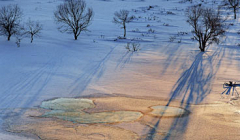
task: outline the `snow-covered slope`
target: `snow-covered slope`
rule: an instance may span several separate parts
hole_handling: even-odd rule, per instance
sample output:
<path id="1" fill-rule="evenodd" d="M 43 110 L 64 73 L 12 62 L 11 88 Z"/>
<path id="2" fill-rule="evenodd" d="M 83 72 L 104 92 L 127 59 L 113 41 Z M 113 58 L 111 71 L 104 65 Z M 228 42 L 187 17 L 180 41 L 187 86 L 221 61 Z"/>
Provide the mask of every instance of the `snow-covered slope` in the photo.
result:
<path id="1" fill-rule="evenodd" d="M 57 30 L 57 26 L 54 21 L 53 14 L 57 5 L 63 2 L 62 0 L 0 0 L 0 6 L 4 6 L 10 4 L 18 4 L 23 11 L 24 15 L 23 22 L 30 18 L 38 21 L 43 24 L 43 30 L 40 37 L 35 39 L 31 45 L 29 38 L 24 38 L 21 42 L 21 48 L 16 46 L 14 36 L 8 42 L 4 36 L 0 36 L 0 102 L 1 116 L 6 116 L 7 109 L 20 108 L 33 108 L 39 106 L 42 101 L 60 97 L 76 97 L 98 93 L 99 94 L 109 94 L 116 93 L 137 96 L 148 96 L 165 98 L 170 102 L 174 99 L 179 99 L 185 102 L 197 104 L 205 102 L 213 102 L 219 100 L 223 82 L 230 80 L 239 81 L 240 75 L 239 71 L 240 67 L 240 60 L 239 55 L 240 49 L 237 45 L 239 41 L 239 35 L 237 34 L 239 27 L 239 21 L 235 21 L 230 17 L 228 22 L 233 23 L 226 35 L 225 41 L 220 45 L 215 45 L 210 46 L 206 53 L 201 53 L 198 49 L 197 42 L 191 41 L 191 28 L 186 22 L 184 14 L 185 8 L 191 4 L 188 2 L 180 2 L 180 0 L 87 0 L 87 6 L 93 8 L 94 14 L 94 19 L 89 29 L 91 32 L 82 33 L 76 42 L 71 34 L 61 33 Z M 114 41 L 119 36 L 123 36 L 123 30 L 112 22 L 114 12 L 123 9 L 129 10 L 131 15 L 135 15 L 136 19 L 127 25 L 127 39 Z M 129 52 L 125 47 L 128 41 L 140 44 L 140 50 L 137 52 Z M 210 0 L 204 4 L 212 6 Z M 169 42 L 170 38 L 176 38 L 173 42 Z M 149 9 L 149 6 L 154 7 Z"/>
<path id="2" fill-rule="evenodd" d="M 197 47 L 194 48 L 194 42 L 191 42 L 189 38 L 182 39 L 182 43 L 169 43 L 169 36 L 173 36 L 179 32 L 185 32 L 190 30 L 186 24 L 183 10 L 187 4 L 179 4 L 177 1 L 171 2 L 171 6 L 166 8 L 160 5 L 169 5 L 170 1 L 101 1 L 95 0 L 87 1 L 87 6 L 92 7 L 95 13 L 93 22 L 89 28 L 91 32 L 82 33 L 76 42 L 71 34 L 63 34 L 58 31 L 53 16 L 53 12 L 58 4 L 62 3 L 62 1 L 53 0 L 39 1 L 1 1 L 1 5 L 18 4 L 22 9 L 24 13 L 24 17 L 23 22 L 30 18 L 38 21 L 43 24 L 43 30 L 40 38 L 36 38 L 31 45 L 29 38 L 24 38 L 21 42 L 21 47 L 17 49 L 14 36 L 9 43 L 4 36 L 1 36 L 1 70 L 1 86 L 0 91 L 5 99 L 3 108 L 10 107 L 32 107 L 39 104 L 42 100 L 57 97 L 75 97 L 83 94 L 100 93 L 113 93 L 117 92 L 128 94 L 118 90 L 129 88 L 137 93 L 140 91 L 139 95 L 149 94 L 141 89 L 141 84 L 145 85 L 145 82 L 153 82 L 154 85 L 154 80 L 162 80 L 160 77 L 164 73 L 161 64 L 167 65 L 176 57 L 185 50 L 185 47 L 179 48 L 183 45 L 187 47 L 193 47 L 192 50 L 197 50 Z M 123 30 L 112 22 L 114 12 L 120 9 L 126 9 L 132 12 L 130 13 L 138 18 L 127 25 L 127 40 L 123 40 L 113 41 L 119 36 L 123 36 Z M 129 52 L 125 48 L 127 42 L 136 42 L 140 44 L 140 51 L 135 53 Z M 119 87 L 109 85 L 103 82 L 108 82 L 119 85 Z M 158 65 L 159 62 L 158 71 L 150 67 Z M 175 15 L 167 14 L 168 11 L 173 11 Z M 147 31 L 150 29 L 154 30 L 154 34 Z M 153 80 L 153 81 L 146 81 L 145 77 Z M 155 82 L 155 89 L 160 86 Z M 129 77 L 137 77 L 130 79 L 135 81 L 129 81 Z M 147 10 L 150 5 L 155 7 Z M 118 83 L 123 82 L 127 87 Z M 170 54 L 172 57 L 165 60 Z M 131 83 L 126 84 L 124 80 Z M 9 101 L 15 99 L 14 103 Z M 183 6 L 180 9 L 177 5 Z M 182 51 L 177 54 L 177 50 Z M 181 66 L 179 62 L 174 62 Z M 150 27 L 146 27 L 149 23 Z M 155 92 L 159 92 L 157 88 Z M 175 40 L 180 40 L 180 37 Z M 153 84 L 149 83 L 150 87 Z M 147 90 L 149 88 L 144 86 Z M 91 92 L 85 90 L 92 90 Z M 136 79 L 142 79 L 141 81 Z"/>

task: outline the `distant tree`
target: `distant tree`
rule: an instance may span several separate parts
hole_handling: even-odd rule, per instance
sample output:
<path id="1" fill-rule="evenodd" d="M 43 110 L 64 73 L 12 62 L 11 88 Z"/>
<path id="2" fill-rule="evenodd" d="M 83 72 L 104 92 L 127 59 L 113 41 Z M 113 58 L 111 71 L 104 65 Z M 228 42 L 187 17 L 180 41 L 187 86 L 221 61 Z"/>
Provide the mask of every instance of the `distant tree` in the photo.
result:
<path id="1" fill-rule="evenodd" d="M 18 5 L 10 5 L 6 6 L 3 6 L 0 10 L 0 35 L 2 35 L 7 36 L 7 40 L 10 41 L 11 36 L 18 33 L 20 29 L 20 24 L 22 16 L 23 15 L 21 10 Z"/>
<path id="2" fill-rule="evenodd" d="M 25 34 L 30 36 L 31 40 L 31 44 L 33 41 L 34 36 L 39 36 L 40 33 L 42 29 L 42 24 L 41 24 L 37 21 L 32 21 L 30 18 L 26 24 L 25 32 L 26 30 Z"/>
<path id="3" fill-rule="evenodd" d="M 124 38 L 126 38 L 126 23 L 127 23 L 131 22 L 134 18 L 133 16 L 129 16 L 129 11 L 127 10 L 120 10 L 119 12 L 115 12 L 114 14 L 113 21 L 114 23 L 122 25 L 121 29 L 122 27 L 124 30 Z"/>
<path id="4" fill-rule="evenodd" d="M 216 42 L 214 43 L 219 43 L 220 36 L 224 35 L 226 28 L 226 26 L 225 21 L 227 20 L 222 18 L 220 13 L 220 9 L 219 8 L 216 12 L 214 9 L 209 8 L 205 8 L 201 6 L 190 6 L 192 7 L 188 7 L 186 11 L 187 21 L 193 29 L 192 32 L 194 36 L 194 40 L 195 38 L 199 43 L 199 49 L 203 52 L 204 52 L 206 47 L 210 44 Z"/>
<path id="5" fill-rule="evenodd" d="M 55 19 L 58 24 L 62 24 L 61 25 L 58 29 L 62 32 L 66 32 L 72 34 L 73 32 L 74 36 L 74 38 L 76 41 L 79 35 L 80 35 L 82 31 L 88 31 L 88 29 L 87 29 L 91 22 L 93 17 L 93 10 L 90 8 L 89 7 L 86 11 L 86 2 L 83 0 L 65 0 L 65 2 L 57 7 L 57 9 L 54 13 Z"/>
<path id="6" fill-rule="evenodd" d="M 240 0 L 227 0 L 230 7 L 231 8 L 233 9 L 234 15 L 234 19 L 236 19 L 237 15 L 237 11 L 239 10 L 239 6 Z"/>

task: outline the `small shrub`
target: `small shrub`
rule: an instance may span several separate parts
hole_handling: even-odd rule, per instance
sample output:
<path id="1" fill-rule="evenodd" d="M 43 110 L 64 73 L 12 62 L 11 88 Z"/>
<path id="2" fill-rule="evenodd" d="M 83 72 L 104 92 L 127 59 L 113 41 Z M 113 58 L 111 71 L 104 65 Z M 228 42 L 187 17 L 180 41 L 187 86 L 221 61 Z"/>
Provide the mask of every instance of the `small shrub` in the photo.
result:
<path id="1" fill-rule="evenodd" d="M 178 35 L 179 36 L 183 36 L 189 34 L 186 32 L 178 32 L 177 36 Z"/>
<path id="2" fill-rule="evenodd" d="M 175 42 L 173 41 L 177 38 L 174 36 L 170 36 L 169 39 L 170 42 Z"/>
<path id="3" fill-rule="evenodd" d="M 18 48 L 19 46 L 20 48 L 21 38 L 16 37 L 16 42 L 15 42 Z"/>
<path id="4" fill-rule="evenodd" d="M 156 31 L 150 28 L 148 31 L 148 33 L 154 33 Z"/>
<path id="5" fill-rule="evenodd" d="M 101 35 L 100 38 L 104 39 L 105 37 L 105 35 Z"/>
<path id="6" fill-rule="evenodd" d="M 131 51 L 130 47 L 130 43 L 126 43 L 128 44 L 124 47 L 129 51 Z"/>
<path id="7" fill-rule="evenodd" d="M 179 38 L 181 39 L 177 42 L 180 43 L 182 42 L 182 38 Z"/>
<path id="8" fill-rule="evenodd" d="M 146 9 L 149 10 L 153 8 L 155 7 L 152 6 L 150 6 Z"/>
<path id="9" fill-rule="evenodd" d="M 132 51 L 134 51 L 134 52 L 139 50 L 140 44 L 134 43 L 132 43 Z"/>
<path id="10" fill-rule="evenodd" d="M 170 11 L 167 11 L 167 14 L 170 15 L 174 15 L 176 14 Z"/>
<path id="11" fill-rule="evenodd" d="M 137 27 L 135 30 L 131 30 L 134 32 L 139 32 L 139 29 Z"/>
<path id="12" fill-rule="evenodd" d="M 139 49 L 140 45 L 141 44 L 135 43 L 126 43 L 128 44 L 124 47 L 129 51 L 135 52 L 139 50 L 141 49 Z"/>
<path id="13" fill-rule="evenodd" d="M 163 23 L 163 26 L 169 26 L 169 24 L 167 23 Z"/>

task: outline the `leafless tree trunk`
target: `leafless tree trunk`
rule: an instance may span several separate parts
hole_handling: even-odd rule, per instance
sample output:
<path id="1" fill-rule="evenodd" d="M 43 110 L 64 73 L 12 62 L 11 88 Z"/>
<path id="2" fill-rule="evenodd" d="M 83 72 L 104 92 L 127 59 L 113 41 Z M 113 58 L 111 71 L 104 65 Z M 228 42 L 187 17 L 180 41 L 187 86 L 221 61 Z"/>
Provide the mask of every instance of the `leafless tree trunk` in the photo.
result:
<path id="1" fill-rule="evenodd" d="M 191 6 L 186 10 L 187 21 L 193 29 L 192 32 L 194 36 L 194 40 L 195 38 L 199 43 L 199 49 L 203 52 L 204 52 L 207 46 L 212 43 L 219 43 L 219 37 L 223 35 L 224 35 L 226 28 L 225 19 L 221 18 L 220 10 L 216 11 L 214 9 L 201 7 L 202 6 Z"/>
<path id="2" fill-rule="evenodd" d="M 31 20 L 30 18 L 26 24 L 26 26 L 25 30 L 26 30 L 25 34 L 29 35 L 31 39 L 31 44 L 33 41 L 34 36 L 39 36 L 40 33 L 42 29 L 42 25 L 37 21 L 36 22 Z"/>
<path id="3" fill-rule="evenodd" d="M 61 24 L 59 28 L 58 29 L 62 32 L 66 32 L 72 34 L 73 32 L 74 36 L 74 38 L 76 41 L 79 35 L 80 35 L 82 31 L 88 31 L 87 29 L 91 22 L 93 17 L 93 10 L 89 8 L 88 8 L 86 12 L 86 2 L 83 0 L 65 0 L 65 2 L 57 7 L 57 9 L 54 13 L 55 19 L 58 24 Z"/>
<path id="4" fill-rule="evenodd" d="M 9 6 L 5 6 L 0 9 L 0 35 L 4 35 L 7 36 L 7 39 L 9 42 L 12 35 L 17 34 L 20 28 L 20 23 L 22 16 L 22 12 L 18 5 L 7 5 Z"/>
<path id="5" fill-rule="evenodd" d="M 120 10 L 119 12 L 115 12 L 114 14 L 113 21 L 114 23 L 122 25 L 121 29 L 122 27 L 124 30 L 124 38 L 126 38 L 126 23 L 128 23 L 132 21 L 133 20 L 133 16 L 129 16 L 129 11 L 127 10 Z"/>
<path id="6" fill-rule="evenodd" d="M 228 2 L 230 6 L 231 9 L 232 7 L 234 14 L 234 19 L 236 19 L 237 15 L 237 11 L 239 10 L 239 6 L 240 0 L 228 0 Z"/>

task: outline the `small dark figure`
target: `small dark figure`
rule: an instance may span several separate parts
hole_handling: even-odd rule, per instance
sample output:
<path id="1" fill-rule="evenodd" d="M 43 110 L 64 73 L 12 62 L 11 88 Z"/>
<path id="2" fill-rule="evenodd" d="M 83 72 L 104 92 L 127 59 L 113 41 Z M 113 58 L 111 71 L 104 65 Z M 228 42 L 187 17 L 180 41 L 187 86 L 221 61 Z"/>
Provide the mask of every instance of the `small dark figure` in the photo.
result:
<path id="1" fill-rule="evenodd" d="M 224 82 L 223 87 L 225 90 L 225 91 L 221 93 L 223 94 L 230 95 L 232 92 L 232 96 L 234 96 L 235 93 L 236 97 L 239 97 L 239 94 L 236 88 L 239 87 L 240 87 L 240 84 L 236 84 L 238 83 L 236 82 L 233 83 L 233 81 L 229 81 L 229 83 L 225 83 Z"/>

